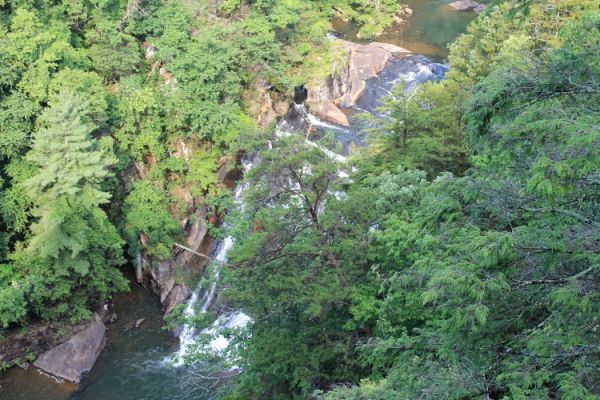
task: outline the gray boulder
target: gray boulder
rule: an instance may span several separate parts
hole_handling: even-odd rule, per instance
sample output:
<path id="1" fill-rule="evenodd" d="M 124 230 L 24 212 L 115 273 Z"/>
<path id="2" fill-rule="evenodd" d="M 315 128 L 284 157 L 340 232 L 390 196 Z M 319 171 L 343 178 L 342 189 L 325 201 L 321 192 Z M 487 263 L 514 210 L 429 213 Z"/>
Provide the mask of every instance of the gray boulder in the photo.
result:
<path id="1" fill-rule="evenodd" d="M 163 308 L 166 315 L 170 314 L 177 305 L 182 303 L 189 299 L 192 295 L 192 291 L 188 287 L 184 285 L 175 284 L 163 304 Z"/>
<path id="2" fill-rule="evenodd" d="M 471 11 L 481 5 L 477 2 L 472 0 L 458 0 L 460 1 L 455 1 L 451 3 L 450 4 L 450 8 L 451 7 L 458 11 Z"/>
<path id="3" fill-rule="evenodd" d="M 34 366 L 52 375 L 78 384 L 83 374 L 89 372 L 92 368 L 100 353 L 106 344 L 105 326 L 98 314 L 94 314 L 92 320 L 85 329 L 71 337 L 69 340 L 40 355 L 34 363 Z"/>

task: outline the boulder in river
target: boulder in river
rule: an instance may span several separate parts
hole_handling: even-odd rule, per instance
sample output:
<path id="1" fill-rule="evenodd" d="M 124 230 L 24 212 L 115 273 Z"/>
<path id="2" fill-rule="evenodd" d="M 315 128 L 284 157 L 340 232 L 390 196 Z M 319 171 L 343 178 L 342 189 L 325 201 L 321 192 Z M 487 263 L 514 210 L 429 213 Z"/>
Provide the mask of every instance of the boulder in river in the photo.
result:
<path id="1" fill-rule="evenodd" d="M 326 120 L 342 126 L 349 126 L 348 117 L 341 111 L 337 105 L 330 101 L 321 105 L 314 110 L 313 111 L 317 116 L 323 120 Z"/>
<path id="2" fill-rule="evenodd" d="M 64 379 L 78 384 L 83 374 L 91 370 L 95 362 L 106 343 L 105 326 L 98 314 L 94 314 L 92 319 L 85 329 L 71 337 L 69 340 L 47 351 L 38 357 L 34 364 L 34 366 L 56 377 Z"/>
<path id="3" fill-rule="evenodd" d="M 344 47 L 344 45 L 350 50 L 348 74 L 343 79 L 342 87 L 346 89 L 342 96 L 336 100 L 340 106 L 345 108 L 354 107 L 364 92 L 366 85 L 366 80 L 377 77 L 391 59 L 394 57 L 411 54 L 408 50 L 402 48 L 391 44 L 377 42 L 373 42 L 365 45 L 359 45 L 349 42 L 339 41 Z"/>
<path id="4" fill-rule="evenodd" d="M 477 2 L 472 0 L 459 0 L 451 3 L 450 2 L 450 7 L 451 7 L 458 11 L 472 11 L 481 5 Z"/>

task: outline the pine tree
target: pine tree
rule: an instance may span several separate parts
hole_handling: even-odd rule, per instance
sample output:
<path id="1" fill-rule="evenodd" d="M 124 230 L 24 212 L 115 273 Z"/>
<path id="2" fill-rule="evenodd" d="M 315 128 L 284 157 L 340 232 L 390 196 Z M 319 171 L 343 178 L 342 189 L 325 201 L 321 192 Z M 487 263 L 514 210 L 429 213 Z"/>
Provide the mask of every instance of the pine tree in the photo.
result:
<path id="1" fill-rule="evenodd" d="M 122 263 L 122 240 L 99 205 L 107 202 L 111 196 L 102 190 L 101 185 L 110 174 L 108 169 L 114 158 L 97 149 L 97 141 L 90 136 L 95 127 L 86 114 L 87 105 L 71 92 L 65 91 L 60 93 L 56 102 L 42 116 L 43 125 L 35 135 L 32 149 L 27 155 L 27 159 L 40 168 L 36 174 L 24 182 L 24 186 L 35 203 L 34 215 L 40 219 L 31 226 L 31 236 L 27 250 L 32 268 L 39 268 L 43 265 L 47 270 L 39 271 L 45 278 L 34 283 L 34 309 L 38 300 L 41 313 L 50 317 L 57 317 L 68 314 L 77 318 L 88 315 L 86 307 L 91 301 L 104 299 L 116 289 L 124 287 L 123 277 L 114 267 Z M 56 304 L 55 308 L 46 309 L 46 300 Z"/>
<path id="2" fill-rule="evenodd" d="M 86 116 L 87 103 L 81 103 L 79 97 L 68 91 L 64 91 L 59 94 L 57 102 L 46 111 L 42 117 L 44 125 L 35 135 L 32 149 L 27 156 L 28 160 L 40 166 L 39 173 L 24 183 L 32 196 L 39 198 L 38 203 L 51 203 L 65 196 L 81 205 L 88 206 L 95 206 L 107 202 L 110 197 L 108 193 L 103 192 L 100 188 L 101 182 L 109 176 L 108 168 L 113 161 L 102 152 L 95 149 L 95 142 L 90 138 L 95 126 Z"/>

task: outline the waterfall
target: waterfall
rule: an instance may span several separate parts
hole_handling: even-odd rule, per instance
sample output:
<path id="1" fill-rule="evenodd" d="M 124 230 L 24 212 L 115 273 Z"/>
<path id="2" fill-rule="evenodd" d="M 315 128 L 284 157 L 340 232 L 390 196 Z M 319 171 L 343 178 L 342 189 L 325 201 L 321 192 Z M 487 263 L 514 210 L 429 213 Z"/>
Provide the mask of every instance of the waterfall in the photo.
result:
<path id="1" fill-rule="evenodd" d="M 195 290 L 190 298 L 184 311 L 184 316 L 188 319 L 196 315 L 197 310 L 201 313 L 206 313 L 214 303 L 218 294 L 218 286 L 221 268 L 228 260 L 228 254 L 234 244 L 234 240 L 232 236 L 228 235 L 218 246 L 214 259 L 213 275 L 208 292 L 201 285 Z M 219 330 L 223 328 L 242 328 L 248 324 L 251 320 L 249 316 L 240 311 L 234 311 L 220 315 L 211 327 L 204 329 L 201 333 L 208 334 L 217 336 L 210 343 L 210 348 L 216 352 L 224 351 L 229 344 L 228 340 L 223 336 L 218 334 Z M 190 347 L 194 342 L 199 333 L 193 324 L 185 324 L 179 337 L 180 341 L 180 346 L 174 357 L 173 365 L 177 367 L 184 365 L 184 358 Z M 243 196 L 249 186 L 245 184 L 237 185 L 234 197 L 234 202 L 237 207 L 243 208 Z M 254 165 L 255 159 L 251 157 L 242 159 L 242 164 L 246 172 L 250 170 Z M 200 303 L 198 307 L 198 300 Z"/>
<path id="2" fill-rule="evenodd" d="M 390 93 L 392 87 L 402 79 L 407 83 L 407 90 L 413 90 L 418 85 L 429 80 L 441 80 L 447 69 L 447 65 L 434 63 L 424 57 L 406 57 L 389 62 L 378 78 L 368 80 L 365 92 L 357 104 L 354 110 L 374 113 L 381 97 Z M 276 138 L 307 132 L 313 130 L 317 132 L 332 131 L 335 135 L 335 139 L 345 145 L 353 143 L 363 145 L 361 134 L 362 129 L 356 118 L 350 118 L 352 127 L 346 128 L 324 122 L 317 117 L 309 113 L 304 104 L 294 103 L 285 117 L 279 121 L 275 133 Z M 224 351 L 229 345 L 229 340 L 219 333 L 223 328 L 241 328 L 251 322 L 251 318 L 239 310 L 222 313 L 212 325 L 200 332 L 192 325 L 184 324 L 180 337 L 180 347 L 175 356 L 174 366 L 184 365 L 184 356 L 194 342 L 199 333 L 210 335 L 212 339 L 209 345 L 210 349 L 216 353 Z M 218 296 L 218 284 L 222 265 L 226 263 L 228 254 L 234 244 L 233 237 L 227 236 L 219 245 L 214 256 L 214 272 L 209 288 L 197 287 L 188 302 L 184 312 L 185 317 L 192 318 L 197 312 L 206 313 L 214 304 Z M 345 163 L 346 157 L 306 138 L 306 144 L 318 149 L 331 159 L 341 164 Z M 243 198 L 249 184 L 239 184 L 235 191 L 235 206 L 244 209 Z M 258 159 L 256 154 L 254 157 L 245 157 L 241 163 L 247 173 Z M 337 175 L 343 180 L 349 177 L 347 172 L 340 170 Z M 335 192 L 334 197 L 342 198 L 345 193 Z M 272 142 L 268 141 L 268 149 L 272 150 Z M 297 87 L 298 91 L 304 87 Z"/>

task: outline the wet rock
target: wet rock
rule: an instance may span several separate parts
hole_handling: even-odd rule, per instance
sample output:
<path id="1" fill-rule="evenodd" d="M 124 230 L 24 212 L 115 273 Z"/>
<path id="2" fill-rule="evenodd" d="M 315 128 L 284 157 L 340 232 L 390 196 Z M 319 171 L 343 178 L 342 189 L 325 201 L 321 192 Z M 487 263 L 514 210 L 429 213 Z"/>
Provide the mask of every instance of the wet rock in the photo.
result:
<path id="1" fill-rule="evenodd" d="M 339 100 L 340 105 L 345 108 L 349 108 L 355 106 L 358 101 L 363 94 L 366 88 L 366 83 L 365 79 L 362 79 L 357 77 L 352 80 L 350 85 L 351 87 L 349 91 Z"/>
<path id="2" fill-rule="evenodd" d="M 205 209 L 201 210 L 197 210 L 193 217 L 195 221 L 187 226 L 185 232 L 186 245 L 191 249 L 202 254 L 206 254 L 205 252 L 209 251 L 211 243 L 208 232 L 208 225 L 205 220 L 208 210 Z M 175 255 L 175 265 L 188 266 L 193 265 L 202 266 L 207 260 L 188 251 L 178 251 Z"/>
<path id="3" fill-rule="evenodd" d="M 357 77 L 366 80 L 377 76 L 378 73 L 382 70 L 389 60 L 391 56 L 391 53 L 379 46 L 369 44 L 367 45 L 361 45 L 354 50 L 350 61 L 350 75 L 353 77 Z"/>
<path id="4" fill-rule="evenodd" d="M 294 88 L 294 102 L 297 104 L 303 104 L 305 100 L 306 100 L 308 96 L 308 92 L 304 85 L 299 85 Z"/>
<path id="5" fill-rule="evenodd" d="M 349 126 L 348 117 L 332 102 L 327 102 L 312 111 L 321 119 L 338 125 L 345 126 Z"/>
<path id="6" fill-rule="evenodd" d="M 105 328 L 104 324 L 98 314 L 94 314 L 94 317 L 84 330 L 71 337 L 69 340 L 44 353 L 34 362 L 34 366 L 52 375 L 78 384 L 83 374 L 89 372 L 92 368 L 96 360 L 106 343 Z"/>
<path id="7" fill-rule="evenodd" d="M 374 42 L 370 43 L 371 46 L 375 46 L 383 49 L 390 53 L 393 56 L 400 57 L 405 55 L 410 54 L 410 51 L 399 46 L 393 44 L 378 42 Z"/>
<path id="8" fill-rule="evenodd" d="M 109 303 L 99 304 L 93 307 L 93 311 L 98 315 L 105 324 L 112 323 L 117 320 L 117 315 L 114 309 L 113 303 Z"/>
<path id="9" fill-rule="evenodd" d="M 481 4 L 477 2 L 472 0 L 459 0 L 451 3 L 448 5 L 458 11 L 472 11 L 479 6 Z"/>
<path id="10" fill-rule="evenodd" d="M 331 101 L 341 107 L 346 108 L 354 107 L 366 89 L 366 80 L 376 77 L 393 57 L 401 57 L 411 53 L 407 50 L 391 44 L 375 42 L 364 45 L 354 43 L 336 38 L 334 45 L 341 51 L 347 53 L 340 64 L 332 66 L 332 72 L 328 79 L 315 89 L 315 96 L 311 92 L 313 88 L 309 88 L 309 102 L 312 110 L 318 110 L 325 107 L 327 103 Z"/>
<path id="11" fill-rule="evenodd" d="M 176 284 L 171 291 L 163 304 L 163 308 L 165 312 L 165 316 L 172 312 L 176 305 L 180 304 L 186 301 L 191 296 L 192 292 L 187 286 L 183 285 Z"/>
<path id="12" fill-rule="evenodd" d="M 172 277 L 169 279 L 162 285 L 160 295 L 160 300 L 161 304 L 163 304 L 175 285 L 175 278 Z"/>

